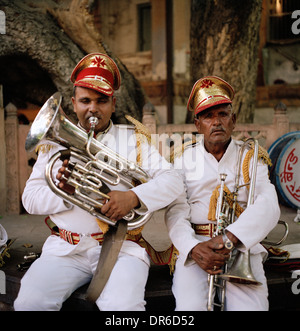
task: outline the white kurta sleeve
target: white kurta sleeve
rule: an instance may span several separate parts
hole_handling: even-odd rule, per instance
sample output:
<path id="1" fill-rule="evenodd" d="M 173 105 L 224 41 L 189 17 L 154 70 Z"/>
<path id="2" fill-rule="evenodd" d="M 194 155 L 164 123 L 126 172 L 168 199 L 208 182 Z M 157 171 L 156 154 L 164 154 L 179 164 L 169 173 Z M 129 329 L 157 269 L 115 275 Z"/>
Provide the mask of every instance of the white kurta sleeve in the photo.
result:
<path id="1" fill-rule="evenodd" d="M 148 182 L 140 185 L 132 189 L 138 197 L 141 202 L 142 208 L 136 211 L 142 214 L 155 211 L 165 207 L 175 200 L 184 190 L 184 184 L 179 174 L 175 171 L 170 163 L 169 163 L 161 156 L 156 148 L 147 144 L 143 144 L 142 149 L 143 161 L 142 168 L 148 173 L 151 178 Z"/>
<path id="2" fill-rule="evenodd" d="M 168 206 L 166 212 L 165 217 L 165 221 L 171 241 L 179 252 L 180 256 L 182 257 L 186 264 L 191 260 L 188 256 L 193 247 L 200 243 L 196 236 L 193 228 L 190 221 L 191 215 L 191 211 L 190 206 L 187 200 L 186 188 L 175 201 Z M 181 177 L 184 182 L 184 177 L 183 170 L 177 165 L 182 163 L 182 159 L 180 158 L 175 161 L 175 168 L 178 169 L 178 173 Z"/>
<path id="3" fill-rule="evenodd" d="M 187 202 L 186 195 L 184 191 L 174 202 L 169 205 L 166 211 L 165 220 L 169 235 L 172 242 L 185 262 L 186 263 L 189 261 L 188 256 L 193 247 L 194 247 L 201 242 L 196 238 L 195 232 L 191 225 L 190 220 L 190 208 Z"/>
<path id="4" fill-rule="evenodd" d="M 280 216 L 280 210 L 276 191 L 274 185 L 270 183 L 268 176 L 268 169 L 266 165 L 258 161 L 256 184 L 255 188 L 254 203 L 246 208 L 237 220 L 232 224 L 227 227 L 227 230 L 231 232 L 241 241 L 242 245 L 241 250 L 247 250 L 261 242 L 276 225 Z"/>
<path id="5" fill-rule="evenodd" d="M 44 215 L 53 214 L 72 209 L 72 205 L 65 203 L 63 199 L 59 197 L 54 193 L 52 192 L 47 183 L 45 177 L 45 168 L 48 161 L 53 154 L 59 150 L 58 147 L 54 146 L 51 150 L 47 152 L 40 152 L 37 159 L 30 177 L 27 181 L 25 188 L 22 195 L 22 202 L 24 207 L 28 213 L 33 214 L 40 215 Z"/>

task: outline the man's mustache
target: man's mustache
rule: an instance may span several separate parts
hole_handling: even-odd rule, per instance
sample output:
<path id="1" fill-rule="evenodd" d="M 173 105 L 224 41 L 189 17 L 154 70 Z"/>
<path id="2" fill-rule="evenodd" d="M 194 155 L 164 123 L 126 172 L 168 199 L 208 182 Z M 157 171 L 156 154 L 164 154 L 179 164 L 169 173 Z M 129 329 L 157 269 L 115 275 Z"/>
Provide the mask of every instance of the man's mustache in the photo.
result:
<path id="1" fill-rule="evenodd" d="M 212 129 L 210 133 L 212 134 L 213 133 L 219 131 L 225 132 L 225 130 L 221 125 L 220 127 L 216 127 Z"/>

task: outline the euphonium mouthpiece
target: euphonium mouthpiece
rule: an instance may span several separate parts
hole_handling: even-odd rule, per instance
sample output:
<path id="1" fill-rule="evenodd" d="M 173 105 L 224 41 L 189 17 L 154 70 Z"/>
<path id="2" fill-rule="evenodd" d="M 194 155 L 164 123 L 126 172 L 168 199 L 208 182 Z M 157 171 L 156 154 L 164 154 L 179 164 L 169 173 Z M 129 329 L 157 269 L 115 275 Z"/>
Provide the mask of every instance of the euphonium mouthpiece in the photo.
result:
<path id="1" fill-rule="evenodd" d="M 89 118 L 89 120 L 90 128 L 93 129 L 95 128 L 99 121 L 97 117 L 92 116 L 92 117 Z"/>

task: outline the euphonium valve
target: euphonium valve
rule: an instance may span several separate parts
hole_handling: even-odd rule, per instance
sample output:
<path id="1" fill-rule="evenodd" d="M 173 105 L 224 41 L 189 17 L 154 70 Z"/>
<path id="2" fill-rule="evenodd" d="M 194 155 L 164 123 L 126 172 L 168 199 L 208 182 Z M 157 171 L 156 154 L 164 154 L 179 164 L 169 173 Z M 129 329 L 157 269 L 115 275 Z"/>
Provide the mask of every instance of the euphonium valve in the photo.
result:
<path id="1" fill-rule="evenodd" d="M 116 224 L 100 212 L 104 199 L 109 199 L 108 193 L 111 189 L 108 187 L 113 187 L 121 183 L 129 189 L 146 182 L 150 179 L 147 173 L 136 164 L 119 155 L 99 141 L 94 138 L 94 131 L 99 119 L 95 117 L 90 117 L 90 130 L 88 134 L 70 121 L 67 118 L 60 106 L 62 99 L 61 95 L 58 91 L 48 99 L 39 112 L 34 121 L 28 134 L 25 145 L 26 150 L 31 151 L 46 140 L 55 143 L 67 148 L 58 152 L 51 157 L 46 167 L 45 173 L 46 181 L 53 192 L 67 201 L 85 210 L 111 226 Z M 67 193 L 58 187 L 52 178 L 52 173 L 54 165 L 59 161 L 63 161 L 65 159 L 69 159 L 68 175 L 65 179 L 69 185 L 73 186 L 75 190 L 74 194 Z M 133 210 L 123 218 L 128 222 L 128 231 L 141 227 L 151 218 L 152 214 L 139 215 Z"/>

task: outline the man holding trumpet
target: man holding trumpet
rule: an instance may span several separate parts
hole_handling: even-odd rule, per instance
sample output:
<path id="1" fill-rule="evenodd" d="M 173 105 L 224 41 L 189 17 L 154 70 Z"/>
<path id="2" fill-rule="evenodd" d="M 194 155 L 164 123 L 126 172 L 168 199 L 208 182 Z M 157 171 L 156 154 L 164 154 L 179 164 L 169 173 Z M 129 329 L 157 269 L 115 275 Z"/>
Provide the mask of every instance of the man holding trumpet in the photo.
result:
<path id="1" fill-rule="evenodd" d="M 268 177 L 268 155 L 263 149 L 259 148 L 256 171 L 256 177 L 253 204 L 247 207 L 249 185 L 240 187 L 238 191 L 236 214 L 233 222 L 217 232 L 217 222 L 216 217 L 221 184 L 220 174 L 224 174 L 225 182 L 224 194 L 229 200 L 235 188 L 236 176 L 240 172 L 239 185 L 249 182 L 243 176 L 252 177 L 252 171 L 253 157 L 247 157 L 248 164 L 243 163 L 246 159 L 246 150 L 242 155 L 241 161 L 244 167 L 238 168 L 239 152 L 243 143 L 232 138 L 232 133 L 236 123 L 236 116 L 232 110 L 232 102 L 234 95 L 234 90 L 227 82 L 217 76 L 209 76 L 201 79 L 196 82 L 191 92 L 188 103 L 188 110 L 193 111 L 195 115 L 194 122 L 198 132 L 203 137 L 197 142 L 189 145 L 175 157 L 174 165 L 182 175 L 186 188 L 186 194 L 181 195 L 176 201 L 169 206 L 166 216 L 166 222 L 171 240 L 179 252 L 173 280 L 173 291 L 176 301 L 176 310 L 207 310 L 210 305 L 208 297 L 216 293 L 209 293 L 209 286 L 208 277 L 212 280 L 215 276 L 223 273 L 223 268 L 234 251 L 245 252 L 250 251 L 251 268 L 257 285 L 252 285 L 226 281 L 225 296 L 222 309 L 231 310 L 268 310 L 268 291 L 263 266 L 263 262 L 266 257 L 266 251 L 260 243 L 275 226 L 278 220 L 280 212 L 276 192 Z"/>

